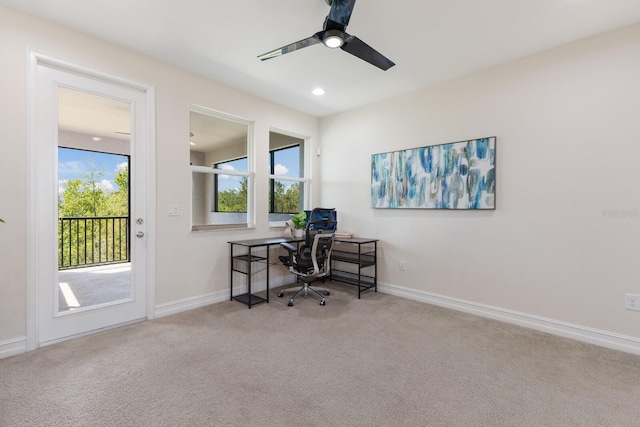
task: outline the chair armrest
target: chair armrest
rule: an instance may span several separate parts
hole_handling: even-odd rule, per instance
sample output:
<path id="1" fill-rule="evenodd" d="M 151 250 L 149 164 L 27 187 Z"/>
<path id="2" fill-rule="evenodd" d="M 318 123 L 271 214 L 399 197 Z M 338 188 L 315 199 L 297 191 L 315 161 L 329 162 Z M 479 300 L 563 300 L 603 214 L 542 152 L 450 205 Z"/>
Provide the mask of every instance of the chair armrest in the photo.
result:
<path id="1" fill-rule="evenodd" d="M 285 242 L 279 244 L 290 253 L 296 252 L 296 247 L 289 243 Z"/>

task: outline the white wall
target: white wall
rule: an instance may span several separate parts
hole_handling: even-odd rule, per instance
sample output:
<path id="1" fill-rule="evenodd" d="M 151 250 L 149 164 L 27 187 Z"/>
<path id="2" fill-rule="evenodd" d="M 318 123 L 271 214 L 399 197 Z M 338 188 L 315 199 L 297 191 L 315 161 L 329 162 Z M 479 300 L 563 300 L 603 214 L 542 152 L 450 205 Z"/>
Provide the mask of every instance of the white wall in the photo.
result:
<path id="1" fill-rule="evenodd" d="M 228 288 L 228 241 L 282 234 L 282 229 L 269 229 L 267 191 L 269 128 L 275 128 L 310 137 L 313 148 L 318 140 L 319 121 L 315 118 L 273 104 L 148 58 L 43 21 L 35 19 L 0 6 L 0 136 L 0 183 L 0 217 L 8 222 L 0 226 L 0 354 L 3 344 L 23 340 L 26 333 L 27 261 L 26 253 L 28 180 L 27 97 L 27 48 L 92 68 L 154 85 L 156 90 L 157 178 L 157 196 L 156 305 L 162 306 L 178 301 L 226 292 Z M 253 121 L 256 141 L 256 181 L 263 184 L 256 192 L 257 228 L 252 230 L 190 233 L 191 172 L 189 162 L 190 107 L 193 103 Z M 166 204 L 179 204 L 180 217 L 167 217 Z"/>
<path id="2" fill-rule="evenodd" d="M 640 143 L 640 23 L 442 84 L 322 120 L 322 204 L 338 208 L 339 229 L 355 231 L 356 235 L 381 238 L 380 280 L 392 290 L 395 286 L 408 288 L 417 295 L 443 296 L 453 301 L 466 300 L 479 307 L 487 306 L 522 316 L 577 326 L 587 333 L 593 329 L 610 336 L 623 335 L 632 346 L 640 336 L 640 313 L 623 309 L 624 293 L 640 294 L 640 192 L 638 181 Z M 496 211 L 389 210 L 370 209 L 370 155 L 376 153 L 483 137 L 497 136 L 497 207 Z M 603 211 L 629 211 L 631 217 L 611 218 L 603 216 Z M 407 272 L 399 271 L 399 261 L 407 261 Z"/>
<path id="3" fill-rule="evenodd" d="M 155 85 L 157 118 L 157 306 L 226 291 L 228 284 L 228 240 L 277 235 L 282 231 L 268 229 L 266 191 L 255 193 L 259 215 L 256 230 L 190 233 L 189 106 L 195 104 L 254 120 L 258 160 L 268 155 L 269 127 L 311 137 L 313 154 L 321 131 L 323 149 L 320 164 L 314 155 L 312 168 L 316 179 L 312 204 L 337 207 L 341 229 L 381 239 L 380 280 L 385 284 L 488 306 L 640 339 L 640 312 L 623 310 L 624 292 L 640 294 L 640 215 L 636 176 L 640 131 L 640 25 L 624 28 L 437 86 L 322 120 L 291 111 L 131 52 L 0 7 L 0 156 L 3 164 L 0 173 L 0 217 L 8 222 L 0 225 L 0 345 L 23 340 L 26 329 L 27 225 L 27 47 L 90 67 Z M 428 210 L 374 210 L 369 207 L 370 154 L 493 135 L 497 136 L 497 210 L 489 212 L 459 212 Z M 180 204 L 180 217 L 166 217 L 166 204 Z M 631 217 L 605 218 L 603 211 L 630 211 Z M 257 162 L 257 179 L 267 179 L 266 162 Z M 400 273 L 397 262 L 406 262 L 409 270 Z M 321 177 L 322 199 L 317 197 Z"/>

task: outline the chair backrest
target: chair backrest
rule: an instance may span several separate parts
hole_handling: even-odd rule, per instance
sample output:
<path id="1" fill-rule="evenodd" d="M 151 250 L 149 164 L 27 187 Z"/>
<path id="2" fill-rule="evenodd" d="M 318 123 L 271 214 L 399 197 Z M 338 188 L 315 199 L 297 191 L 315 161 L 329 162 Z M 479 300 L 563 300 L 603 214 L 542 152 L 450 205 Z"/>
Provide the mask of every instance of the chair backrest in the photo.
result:
<path id="1" fill-rule="evenodd" d="M 314 208 L 309 215 L 305 229 L 305 244 L 310 247 L 312 246 L 314 240 L 314 236 L 319 233 L 327 234 L 329 233 L 333 234 L 337 227 L 337 222 L 335 219 L 335 208 Z"/>
<path id="2" fill-rule="evenodd" d="M 330 256 L 334 239 L 334 235 L 337 225 L 333 208 L 314 208 L 310 214 L 305 229 L 305 245 L 311 249 L 310 256 L 313 267 L 313 276 L 319 276 L 326 275 L 330 267 Z"/>

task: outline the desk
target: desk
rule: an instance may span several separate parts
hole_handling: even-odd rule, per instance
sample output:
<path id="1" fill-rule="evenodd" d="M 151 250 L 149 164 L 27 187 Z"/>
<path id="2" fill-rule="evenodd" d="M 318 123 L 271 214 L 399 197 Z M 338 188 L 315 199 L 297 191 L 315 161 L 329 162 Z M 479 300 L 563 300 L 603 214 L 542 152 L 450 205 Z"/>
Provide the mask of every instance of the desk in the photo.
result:
<path id="1" fill-rule="evenodd" d="M 279 238 L 269 238 L 234 241 L 229 241 L 230 249 L 230 299 L 242 302 L 250 308 L 254 305 L 265 302 L 269 303 L 269 288 L 270 246 L 279 245 L 284 242 L 293 243 L 297 245 L 304 242 L 304 238 L 295 238 L 289 239 L 281 237 Z M 362 297 L 360 291 L 372 289 L 377 293 L 377 245 L 378 239 L 360 238 L 340 239 L 336 238 L 334 242 L 340 244 L 357 246 L 357 251 L 340 250 L 336 244 L 332 251 L 331 260 L 332 266 L 329 279 L 358 286 L 358 298 Z M 252 275 L 262 270 L 254 270 L 254 266 L 258 267 L 263 264 L 266 271 L 266 299 L 251 293 Z M 238 272 L 247 276 L 247 293 L 233 296 L 233 280 L 234 272 Z M 335 262 L 357 265 L 357 272 L 350 272 L 344 269 L 336 269 L 334 274 Z M 266 247 L 266 254 L 263 256 L 256 254 L 253 250 L 261 247 Z M 243 254 L 234 254 L 234 246 L 240 246 L 246 248 Z M 362 274 L 362 268 L 373 267 L 373 275 Z M 367 245 L 372 245 L 374 250 L 364 249 Z"/>
<path id="2" fill-rule="evenodd" d="M 372 289 L 377 293 L 377 243 L 380 239 L 364 238 L 353 238 L 345 239 L 335 239 L 331 255 L 331 263 L 330 280 L 358 286 L 358 299 L 360 299 L 362 291 Z M 356 271 L 350 271 L 346 266 L 349 265 L 356 265 Z M 366 267 L 373 267 L 373 272 L 366 273 Z M 349 249 L 345 248 L 348 246 L 352 247 Z"/>
<path id="3" fill-rule="evenodd" d="M 264 238 L 260 239 L 233 241 L 228 242 L 230 245 L 230 299 L 239 301 L 245 304 L 250 308 L 254 305 L 264 302 L 269 302 L 269 271 L 270 261 L 269 250 L 270 246 L 277 245 L 284 242 L 293 243 L 297 244 L 305 240 L 301 238 L 285 239 L 287 238 Z M 254 265 L 264 264 L 266 269 L 266 299 L 251 293 L 252 276 L 256 271 L 253 270 Z M 247 292 L 243 294 L 234 296 L 233 293 L 233 281 L 234 271 L 247 275 Z M 266 256 L 261 256 L 253 253 L 253 249 L 261 247 L 266 247 Z M 234 255 L 234 246 L 240 246 L 245 248 L 246 253 Z"/>

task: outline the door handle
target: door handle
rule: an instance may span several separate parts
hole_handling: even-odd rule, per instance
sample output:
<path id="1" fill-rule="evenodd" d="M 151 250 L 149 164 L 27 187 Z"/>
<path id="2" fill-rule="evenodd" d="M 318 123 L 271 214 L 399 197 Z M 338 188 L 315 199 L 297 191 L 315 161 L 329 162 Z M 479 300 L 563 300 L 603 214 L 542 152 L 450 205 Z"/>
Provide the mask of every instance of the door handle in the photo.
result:
<path id="1" fill-rule="evenodd" d="M 144 236 L 144 232 L 140 231 L 139 230 L 136 234 L 136 237 L 141 238 Z"/>

